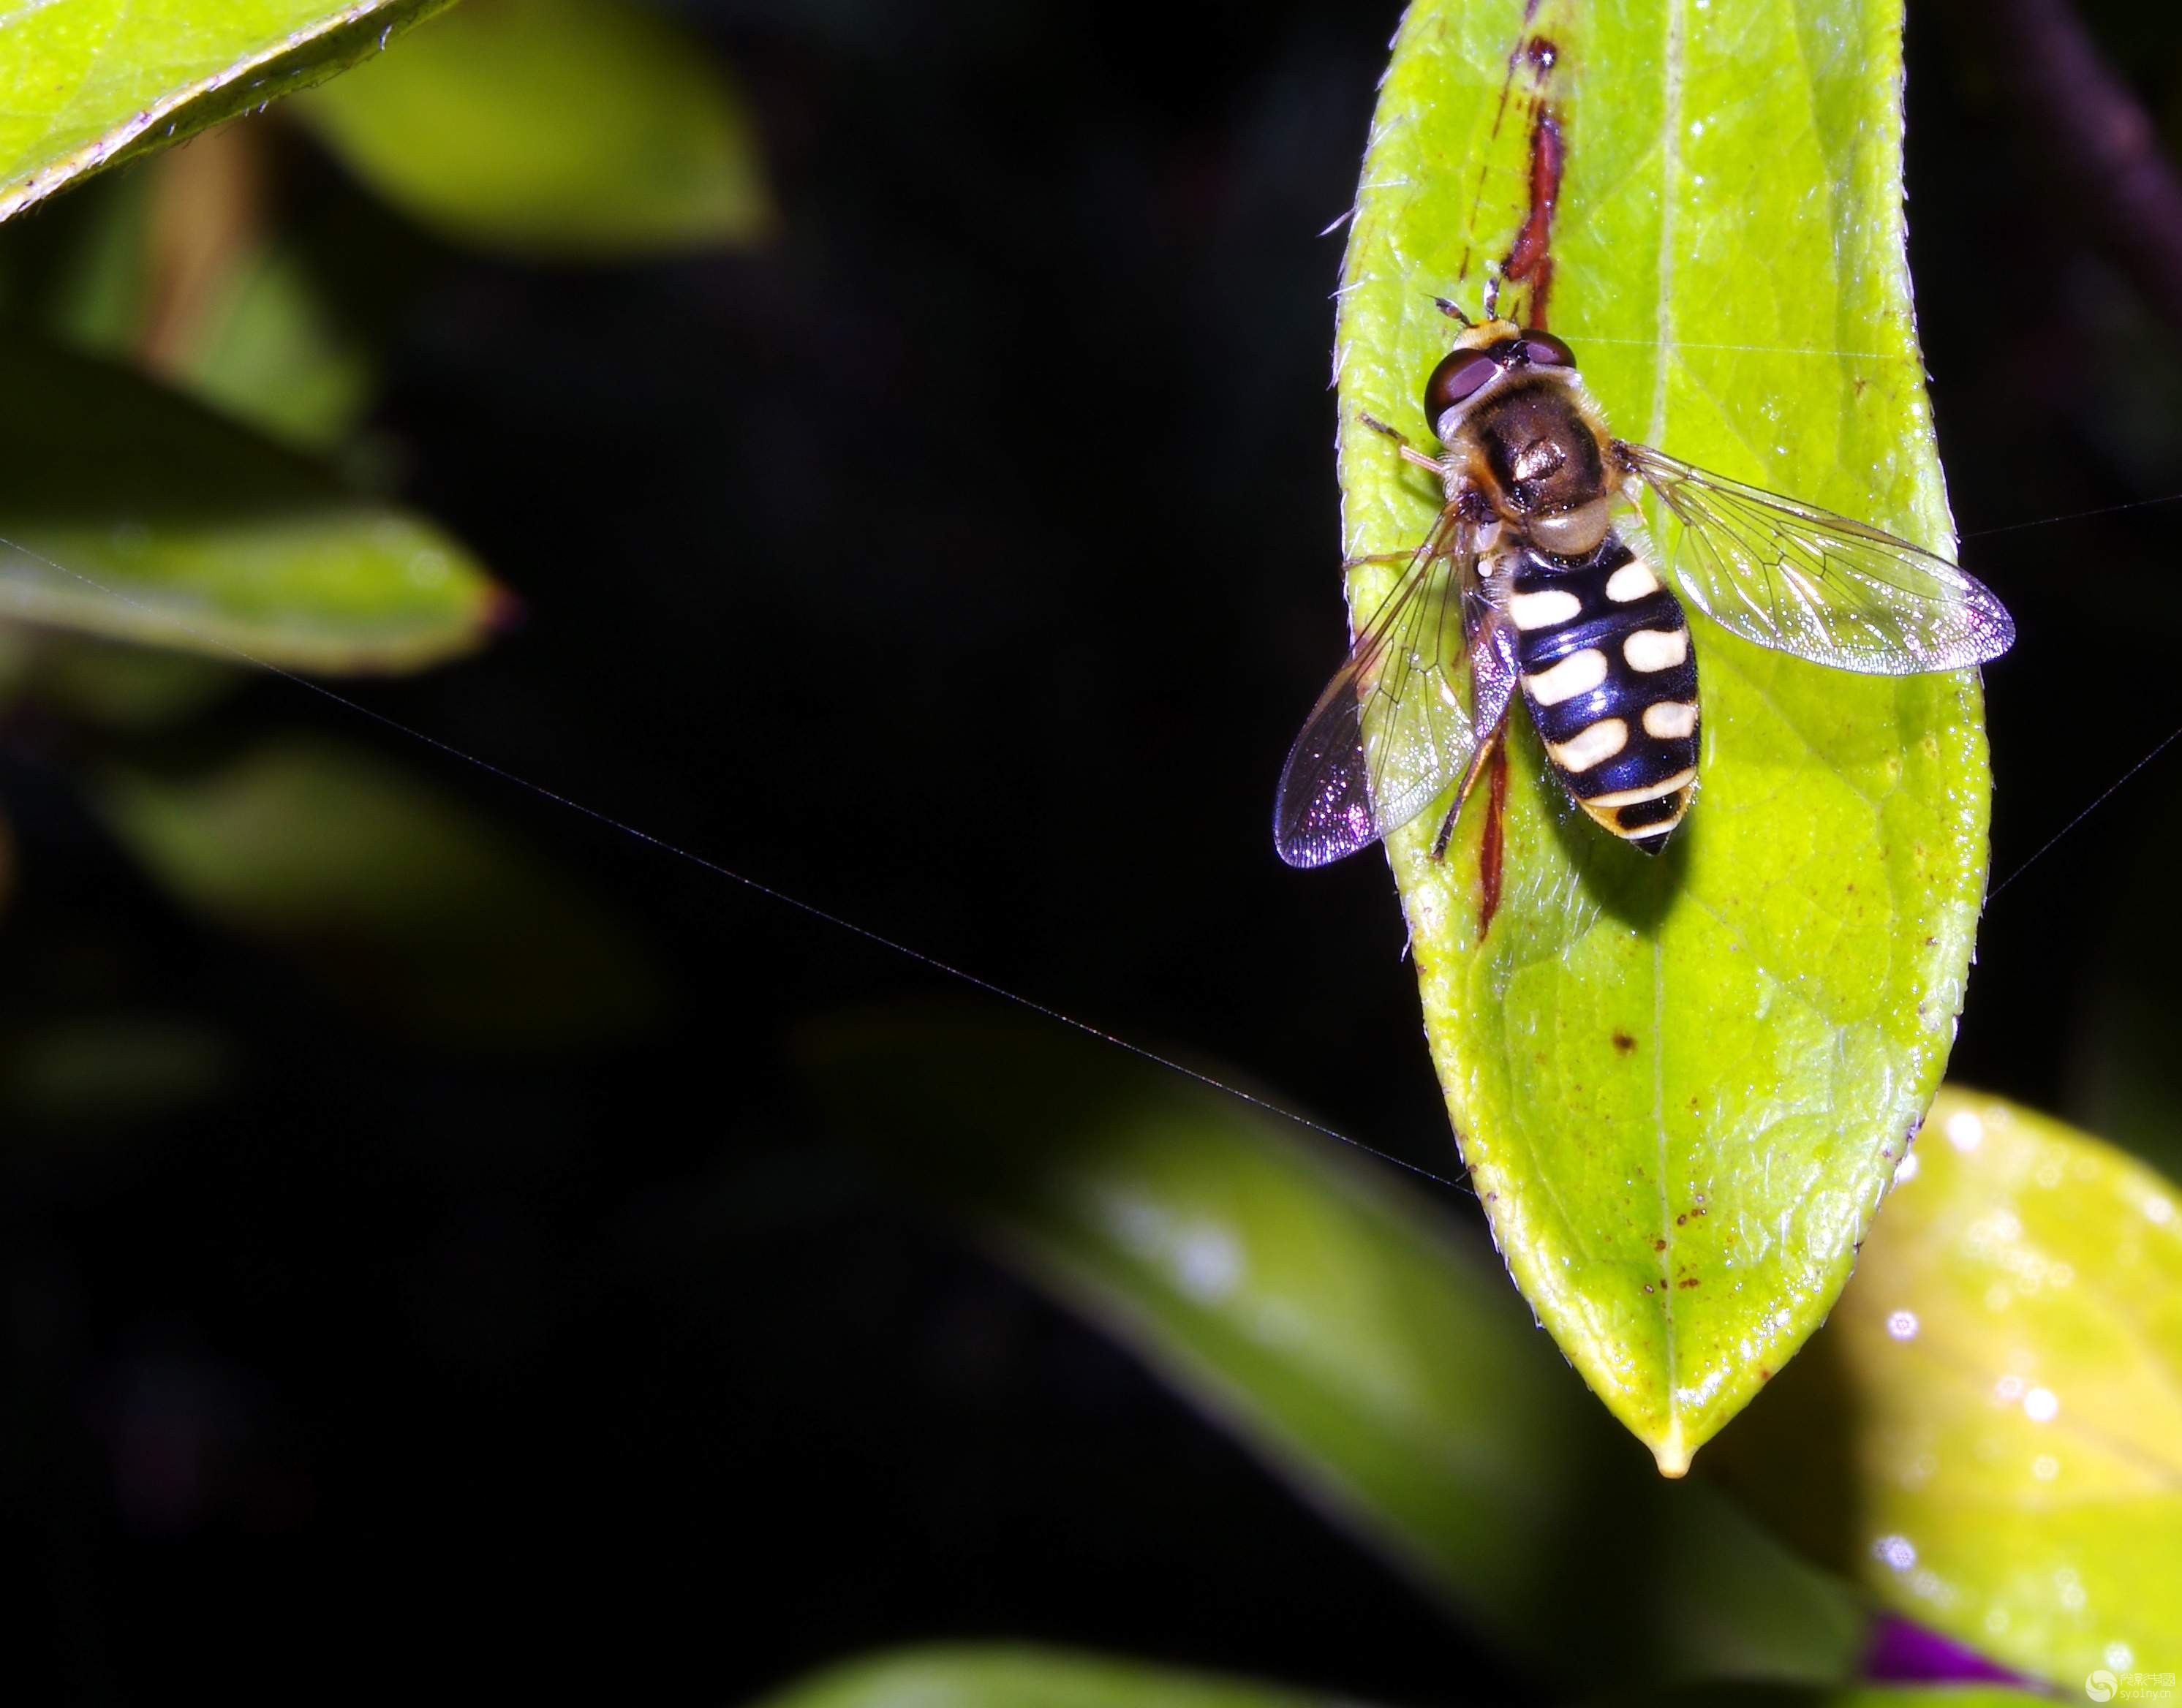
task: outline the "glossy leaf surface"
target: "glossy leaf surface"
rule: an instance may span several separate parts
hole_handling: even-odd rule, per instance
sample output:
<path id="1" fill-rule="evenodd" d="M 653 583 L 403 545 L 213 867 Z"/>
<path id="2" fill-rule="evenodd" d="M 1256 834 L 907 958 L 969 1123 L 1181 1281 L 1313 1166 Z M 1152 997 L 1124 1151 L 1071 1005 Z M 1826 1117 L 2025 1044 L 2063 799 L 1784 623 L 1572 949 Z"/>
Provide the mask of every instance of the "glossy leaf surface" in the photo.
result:
<path id="1" fill-rule="evenodd" d="M 341 6 L 318 0 L 47 0 L 12 8 L 0 23 L 6 45 L 0 85 L 0 219 L 93 171 L 173 142 L 331 75 L 379 49 L 391 36 L 451 0 L 359 0 Z"/>
<path id="2" fill-rule="evenodd" d="M 705 47 L 644 7 L 612 0 L 470 0 L 379 60 L 314 92 L 294 108 L 362 179 L 390 200 L 454 239 L 546 255 L 604 256 L 749 242 L 765 235 L 773 217 L 757 163 L 756 141 L 743 104 Z"/>
<path id="3" fill-rule="evenodd" d="M 843 1026 L 812 1043 L 811 1082 L 845 1128 L 969 1220 L 1005 1257 L 1133 1350 L 1299 1492 L 1540 1674 L 1576 1686 L 1718 1672 L 1829 1680 L 1851 1669 L 1864 1639 L 1864 1617 L 1841 1589 L 1792 1561 L 1703 1485 L 1664 1485 L 1639 1451 L 1598 1412 L 1498 1275 L 1481 1235 L 1432 1212 L 1381 1173 L 1223 1095 L 1051 1030 L 905 1019 Z"/>
<path id="4" fill-rule="evenodd" d="M 1672 1475 L 1777 1372 L 1825 1314 L 1946 1062 L 1985 882 L 1988 776 L 1975 674 L 1861 678 L 1758 650 L 1692 615 L 1703 709 L 1701 791 L 1690 820 L 1656 860 L 1613 841 L 1567 808 L 1520 708 L 1511 717 L 1504 806 L 1492 782 L 1475 791 L 1444 863 L 1429 859 L 1436 811 L 1391 840 L 1432 1045 L 1455 1128 L 1515 1280 L 1585 1379 Z M 1891 0 L 1758 0 L 1729 8 L 1653 0 L 1605 7 L 1421 0 L 1406 15 L 1375 123 L 1343 282 L 1337 348 L 1346 547 L 1352 555 L 1398 550 L 1421 538 L 1440 501 L 1434 484 L 1357 418 L 1365 411 L 1430 445 L 1419 393 L 1453 333 L 1432 293 L 1477 303 L 1487 266 L 1511 273 L 1504 308 L 1549 323 L 1572 345 L 1614 431 L 1727 475 L 1797 495 L 1944 549 L 1950 533 L 1910 315 L 1900 188 L 1899 6 Z M 1393 571 L 1363 565 L 1348 589 L 1359 620 L 1376 606 Z"/>
<path id="5" fill-rule="evenodd" d="M 1722 1465 L 1749 1501 L 1902 1612 L 2013 1667 L 2077 1689 L 2092 1671 L 2174 1672 L 2182 1655 L 2182 1189 L 2110 1147 L 2002 1101 L 1950 1089 L 1941 1096 L 1834 1317 L 1808 1352 L 1721 1445 Z"/>
<path id="6" fill-rule="evenodd" d="M 234 662 L 235 650 L 286 667 L 327 672 L 416 669 L 475 648 L 508 601 L 456 541 L 414 513 L 351 493 L 310 463 L 126 371 L 52 350 L 0 346 L 0 390 L 10 401 L 0 426 L 0 616 L 195 651 Z"/>

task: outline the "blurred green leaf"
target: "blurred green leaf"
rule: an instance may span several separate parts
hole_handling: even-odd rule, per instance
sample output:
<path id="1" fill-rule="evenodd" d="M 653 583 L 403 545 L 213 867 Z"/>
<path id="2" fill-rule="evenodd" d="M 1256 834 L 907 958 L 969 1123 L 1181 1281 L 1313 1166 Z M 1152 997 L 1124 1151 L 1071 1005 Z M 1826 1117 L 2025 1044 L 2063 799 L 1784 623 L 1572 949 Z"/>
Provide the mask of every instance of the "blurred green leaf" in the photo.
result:
<path id="1" fill-rule="evenodd" d="M 335 992 L 407 1031 L 492 1045 L 539 1046 L 625 1035 L 651 1015 L 659 994 L 648 967 L 627 935 L 573 885 L 466 805 L 364 750 L 311 738 L 278 739 L 202 774 L 176 776 L 115 766 L 95 778 L 92 799 L 119 838 L 179 901 L 232 931 L 295 953 Z"/>
<path id="2" fill-rule="evenodd" d="M 0 1104 L 14 1120 L 75 1128 L 117 1125 L 169 1114 L 178 1105 L 202 1100 L 219 1090 L 230 1067 L 230 1051 L 224 1037 L 196 1023 L 174 1015 L 101 1015 L 48 1023 L 9 1036 L 0 1046 Z"/>
<path id="3" fill-rule="evenodd" d="M 1430 859 L 1435 814 L 1390 839 L 1434 1054 L 1455 1128 L 1517 1284 L 1584 1378 L 1671 1475 L 1759 1390 L 1825 1315 L 1947 1057 L 1985 878 L 1988 773 L 1977 676 L 1859 677 L 1759 650 L 1692 615 L 1704 695 L 1703 792 L 1667 853 L 1651 860 L 1569 815 L 1526 716 L 1512 717 L 1498 911 L 1486 904 L 1490 788 L 1475 792 L 1447 860 Z M 1375 119 L 1342 287 L 1337 345 L 1346 547 L 1352 555 L 1408 549 L 1423 537 L 1443 496 L 1359 417 L 1365 411 L 1429 443 L 1419 392 L 1451 337 L 1432 293 L 1476 300 L 1483 272 L 1526 225 L 1551 245 L 1503 306 L 1536 317 L 1542 291 L 1616 429 L 1726 474 L 1808 498 L 1945 549 L 1950 532 L 1912 319 L 1901 204 L 1899 0 L 1753 0 L 1706 16 L 1681 0 L 1491 6 L 1421 0 L 1406 14 Z M 1351 615 L 1374 611 L 1398 571 L 1366 564 L 1349 579 Z M 1559 149 L 1565 170 L 1550 207 L 1530 201 Z"/>
<path id="4" fill-rule="evenodd" d="M 329 75 L 381 48 L 390 36 L 449 3 L 451 0 L 360 0 L 336 6 L 322 0 L 46 0 L 14 8 L 3 20 L 8 48 L 0 84 L 0 220 L 91 172 L 180 140 Z"/>
<path id="5" fill-rule="evenodd" d="M 755 134 L 741 99 L 702 45 L 641 7 L 612 0 L 472 0 L 379 62 L 314 93 L 294 109 L 365 182 L 403 209 L 457 240 L 549 256 L 598 257 L 754 242 L 768 234 L 773 218 L 759 168 Z"/>
<path id="6" fill-rule="evenodd" d="M 0 429 L 0 615 L 109 636 L 325 672 L 418 669 L 474 648 L 507 601 L 457 543 L 413 513 L 348 493 L 319 470 L 180 397 L 118 368 L 53 350 L 0 345 L 0 393 L 10 401 Z"/>
<path id="7" fill-rule="evenodd" d="M 1635 1698 L 1619 1695 L 1601 1699 L 1599 1708 L 2030 1708 L 2052 1700 L 2043 1695 L 1993 1685 L 1852 1685 L 1836 1688 L 1776 1685 L 1730 1682 L 1698 1684 Z"/>
<path id="8" fill-rule="evenodd" d="M 134 345 L 144 324 L 151 287 L 150 230 L 156 184 L 149 170 L 122 171 L 103 179 L 34 221 L 10 227 L 0 235 L 19 268 L 30 258 L 39 263 L 37 300 L 25 319 L 59 343 L 88 352 L 124 357 Z M 47 254 L 25 256 L 42 245 Z"/>
<path id="9" fill-rule="evenodd" d="M 2000 1100 L 1951 1089 L 1941 1096 L 1827 1329 L 1720 1446 L 1720 1468 L 1752 1504 L 1905 1615 L 2019 1669 L 2074 1689 L 2092 1669 L 2182 1671 L 2182 1191 L 2107 1145 Z"/>
<path id="10" fill-rule="evenodd" d="M 332 449 L 353 431 L 373 393 L 372 364 L 362 345 L 336 318 L 300 252 L 275 240 L 243 259 L 212 304 L 201 339 L 167 376 L 235 418 L 289 443 L 318 450 Z"/>
<path id="11" fill-rule="evenodd" d="M 828 1669 L 764 1698 L 757 1708 L 1369 1708 L 1357 1699 L 1148 1665 L 1137 1661 L 1027 1645 L 980 1644 L 912 1649 L 875 1655 Z M 1807 1687 L 1717 1683 L 1636 1698 L 1621 1695 L 1599 1699 L 1599 1707 L 1647 1708 L 2027 1708 L 2043 1698 L 1996 1688 Z"/>
<path id="12" fill-rule="evenodd" d="M 229 694 L 247 678 L 243 670 L 194 655 L 98 639 L 58 631 L 12 628 L 0 637 L 0 682 L 8 695 L 26 698 L 64 716 L 105 728 L 131 732 L 155 728 L 200 712 Z"/>
<path id="13" fill-rule="evenodd" d="M 845 1126 L 989 1237 L 1000 1252 L 1127 1345 L 1299 1490 L 1544 1676 L 1576 1683 L 1708 1673 L 1829 1679 L 1847 1673 L 1864 1638 L 1864 1617 L 1844 1591 L 1788 1558 L 1703 1485 L 1669 1485 L 1591 1402 L 1498 1276 L 1488 1250 L 1372 1173 L 1221 1094 L 1049 1031 L 902 1019 L 843 1025 L 817 1036 L 806 1052 L 813 1086 Z"/>
<path id="14" fill-rule="evenodd" d="M 70 348 L 108 357 L 187 391 L 229 417 L 296 446 L 330 450 L 352 433 L 371 397 L 373 357 L 352 311 L 387 293 L 383 253 L 318 219 L 302 232 L 274 228 L 262 132 L 233 126 L 135 169 L 111 175 L 42 220 L 6 234 L 24 320 Z"/>
<path id="15" fill-rule="evenodd" d="M 1038 1647 L 995 1644 L 910 1650 L 886 1654 L 830 1668 L 763 1699 L 763 1708 L 1368 1708 L 1352 1699 L 1107 1657 Z"/>

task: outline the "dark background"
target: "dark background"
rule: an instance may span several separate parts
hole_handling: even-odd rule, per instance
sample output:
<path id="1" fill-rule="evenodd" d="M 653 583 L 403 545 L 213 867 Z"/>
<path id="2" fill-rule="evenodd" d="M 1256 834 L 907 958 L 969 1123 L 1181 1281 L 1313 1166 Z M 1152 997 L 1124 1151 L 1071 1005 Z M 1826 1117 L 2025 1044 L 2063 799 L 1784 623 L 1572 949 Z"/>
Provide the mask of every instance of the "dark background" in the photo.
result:
<path id="1" fill-rule="evenodd" d="M 615 1046 L 482 1052 L 362 1019 L 322 983 L 174 909 L 77 804 L 49 731 L 15 727 L 0 761 L 22 883 L 0 942 L 0 1011 L 186 1013 L 230 1042 L 216 1095 L 133 1121 L 19 1121 L 0 1158 L 0 1558 L 25 1697 L 158 1698 L 182 1678 L 321 1692 L 407 1679 L 738 1701 L 807 1666 L 902 1639 L 1022 1635 L 1214 1665 L 1414 1703 L 1520 1699 L 1525 1684 L 1108 1347 L 975 1255 L 822 1130 L 788 1063 L 797 1028 L 845 1009 L 962 994 L 952 981 L 421 749 L 285 683 L 263 679 L 219 712 L 235 727 L 318 726 L 424 767 L 584 879 L 645 945 L 668 996 L 656 1025 Z M 463 749 L 1099 1025 L 1249 1078 L 1378 1147 L 1454 1169 L 1383 866 L 1288 872 L 1267 846 L 1268 794 L 1285 745 L 1339 649 L 1329 304 L 1348 204 L 1394 6 L 773 3 L 682 7 L 751 91 L 784 224 L 761 253 L 602 271 L 516 268 L 446 249 L 370 204 L 298 137 L 282 153 L 286 205 L 407 279 L 374 426 L 404 497 L 451 524 L 527 601 L 529 620 L 476 661 L 357 696 Z M 1969 561 L 2015 611 L 2022 640 L 1990 673 L 1999 879 L 2174 727 L 2174 507 L 1980 537 L 1979 531 L 2182 490 L 2175 341 L 2090 211 L 2030 171 L 2044 131 L 1968 36 L 1917 8 L 1909 37 L 1911 253 L 1946 463 Z M 2009 887 L 1984 931 L 1952 1074 L 2158 1147 L 2177 749 Z M 2156 113 L 2182 63 L 2174 29 L 2114 6 L 2094 21 Z"/>

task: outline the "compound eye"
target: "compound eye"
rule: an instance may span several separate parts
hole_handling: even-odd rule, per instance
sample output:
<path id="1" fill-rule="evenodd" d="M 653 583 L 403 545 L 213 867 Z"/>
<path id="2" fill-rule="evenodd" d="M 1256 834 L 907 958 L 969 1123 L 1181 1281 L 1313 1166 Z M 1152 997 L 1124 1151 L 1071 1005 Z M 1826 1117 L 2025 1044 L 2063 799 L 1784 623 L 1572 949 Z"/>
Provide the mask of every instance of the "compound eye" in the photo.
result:
<path id="1" fill-rule="evenodd" d="M 1551 334 L 1537 330 L 1529 330 L 1523 334 L 1521 347 L 1529 362 L 1534 365 L 1574 368 L 1576 364 L 1573 352 L 1566 343 Z"/>
<path id="2" fill-rule="evenodd" d="M 1425 395 L 1426 418 L 1436 427 L 1447 411 L 1472 397 L 1501 368 L 1492 353 L 1472 350 L 1455 351 L 1442 360 L 1431 374 Z"/>

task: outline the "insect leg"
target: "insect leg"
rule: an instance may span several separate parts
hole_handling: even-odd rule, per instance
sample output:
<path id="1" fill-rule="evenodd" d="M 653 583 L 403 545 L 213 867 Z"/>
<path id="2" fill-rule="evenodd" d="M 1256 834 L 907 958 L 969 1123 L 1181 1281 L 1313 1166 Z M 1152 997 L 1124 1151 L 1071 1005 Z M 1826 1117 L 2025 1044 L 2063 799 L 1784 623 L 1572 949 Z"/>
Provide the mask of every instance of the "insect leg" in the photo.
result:
<path id="1" fill-rule="evenodd" d="M 1468 793 L 1501 743 L 1518 674 L 1515 627 L 1501 606 L 1509 561 L 1498 556 L 1472 567 L 1472 581 L 1464 592 L 1464 617 L 1470 662 L 1470 727 L 1476 743 L 1448 813 L 1432 843 L 1431 858 L 1443 860 Z"/>
<path id="2" fill-rule="evenodd" d="M 1460 812 L 1469 793 L 1501 741 L 1505 727 L 1507 711 L 1504 706 L 1501 716 L 1487 735 L 1481 739 L 1459 785 L 1454 797 L 1432 846 L 1430 856 L 1435 862 L 1443 860 Z"/>
<path id="3" fill-rule="evenodd" d="M 1340 567 L 1345 571 L 1360 566 L 1401 563 L 1405 564 L 1411 562 L 1415 556 L 1414 550 L 1363 555 L 1343 560 Z"/>
<path id="4" fill-rule="evenodd" d="M 1404 459 L 1436 474 L 1444 476 L 1445 470 L 1441 462 L 1417 450 L 1406 436 L 1398 429 L 1360 411 L 1358 417 L 1365 425 L 1395 442 Z"/>

